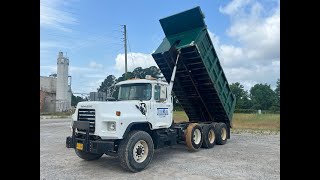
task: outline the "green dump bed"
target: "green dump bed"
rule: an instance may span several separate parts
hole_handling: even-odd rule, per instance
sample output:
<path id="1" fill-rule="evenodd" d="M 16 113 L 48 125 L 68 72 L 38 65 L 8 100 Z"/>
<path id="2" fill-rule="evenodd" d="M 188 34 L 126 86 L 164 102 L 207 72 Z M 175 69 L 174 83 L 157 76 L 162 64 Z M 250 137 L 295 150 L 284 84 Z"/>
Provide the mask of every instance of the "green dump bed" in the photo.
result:
<path id="1" fill-rule="evenodd" d="M 158 48 L 152 55 L 168 83 L 170 82 L 171 77 L 177 55 L 179 50 L 181 52 L 177 67 L 173 91 L 189 118 L 189 121 L 204 122 L 209 121 L 224 122 L 231 126 L 232 118 L 236 101 L 235 97 L 231 92 L 227 79 L 224 73 L 208 33 L 206 25 L 204 21 L 204 16 L 201 11 L 200 6 L 162 19 L 160 19 L 160 22 L 166 36 L 161 44 Z"/>

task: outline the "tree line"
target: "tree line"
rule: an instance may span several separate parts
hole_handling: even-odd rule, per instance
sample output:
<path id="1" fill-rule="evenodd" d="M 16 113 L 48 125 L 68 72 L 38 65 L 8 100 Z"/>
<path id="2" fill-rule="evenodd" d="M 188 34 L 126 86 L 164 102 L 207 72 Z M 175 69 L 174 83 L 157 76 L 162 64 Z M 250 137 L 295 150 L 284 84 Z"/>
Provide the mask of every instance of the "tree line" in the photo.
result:
<path id="1" fill-rule="evenodd" d="M 275 112 L 280 110 L 280 77 L 277 81 L 277 85 L 275 90 L 272 90 L 270 85 L 266 84 L 255 84 L 249 91 L 249 92 L 245 90 L 243 85 L 238 82 L 233 83 L 229 86 L 232 92 L 236 98 L 236 110 L 267 110 Z M 108 75 L 97 89 L 98 92 L 105 92 L 108 97 L 113 97 L 117 99 L 118 93 L 118 88 L 114 85 L 117 83 L 125 80 L 126 79 L 137 78 L 144 79 L 146 75 L 150 75 L 153 77 L 158 77 L 161 73 L 160 69 L 155 66 L 152 66 L 148 68 L 143 68 L 139 67 L 135 68 L 132 72 L 127 72 L 127 78 L 123 72 L 122 76 L 117 78 L 113 75 Z M 78 96 L 72 96 L 72 105 L 76 105 L 79 101 L 84 101 L 84 99 Z M 178 101 L 174 95 L 174 108 L 178 110 L 182 109 Z"/>
<path id="2" fill-rule="evenodd" d="M 280 77 L 277 81 L 276 89 L 272 90 L 270 85 L 260 83 L 256 84 L 250 88 L 249 92 L 245 90 L 244 91 L 244 86 L 238 82 L 230 84 L 230 88 L 233 94 L 235 95 L 236 99 L 236 106 L 235 108 L 239 110 L 241 109 L 246 110 L 250 109 L 255 110 L 268 110 L 273 112 L 277 112 L 280 111 Z"/>

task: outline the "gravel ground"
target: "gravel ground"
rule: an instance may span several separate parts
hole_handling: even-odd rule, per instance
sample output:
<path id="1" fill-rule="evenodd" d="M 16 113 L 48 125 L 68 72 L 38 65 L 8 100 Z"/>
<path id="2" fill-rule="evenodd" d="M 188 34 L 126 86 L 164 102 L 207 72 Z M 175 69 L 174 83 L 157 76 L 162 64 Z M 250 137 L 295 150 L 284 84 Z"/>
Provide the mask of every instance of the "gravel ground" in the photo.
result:
<path id="1" fill-rule="evenodd" d="M 156 150 L 153 159 L 149 165 L 144 171 L 137 173 L 128 172 L 122 169 L 117 158 L 105 155 L 98 160 L 94 161 L 85 161 L 77 157 L 73 149 L 69 149 L 65 147 L 65 137 L 71 135 L 69 127 L 70 119 L 40 119 L 40 179 L 139 179 L 212 179 L 280 179 L 280 135 L 248 134 L 250 133 L 236 134 L 232 134 L 226 145 L 217 145 L 211 149 L 202 149 L 197 152 L 189 152 L 184 145 L 178 145 L 171 147 Z"/>

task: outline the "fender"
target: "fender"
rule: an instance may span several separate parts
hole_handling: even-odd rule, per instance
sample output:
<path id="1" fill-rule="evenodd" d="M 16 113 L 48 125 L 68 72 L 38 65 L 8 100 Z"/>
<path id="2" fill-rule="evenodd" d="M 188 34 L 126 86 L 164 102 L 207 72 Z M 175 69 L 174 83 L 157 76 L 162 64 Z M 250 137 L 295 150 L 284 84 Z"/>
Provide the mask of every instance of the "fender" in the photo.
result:
<path id="1" fill-rule="evenodd" d="M 133 129 L 138 130 L 143 130 L 148 132 L 149 131 L 153 128 L 152 127 L 151 123 L 150 123 L 146 121 L 144 122 L 133 122 L 128 125 L 125 132 L 124 133 L 122 138 L 124 139 L 128 134 L 131 130 L 132 127 L 136 127 Z"/>

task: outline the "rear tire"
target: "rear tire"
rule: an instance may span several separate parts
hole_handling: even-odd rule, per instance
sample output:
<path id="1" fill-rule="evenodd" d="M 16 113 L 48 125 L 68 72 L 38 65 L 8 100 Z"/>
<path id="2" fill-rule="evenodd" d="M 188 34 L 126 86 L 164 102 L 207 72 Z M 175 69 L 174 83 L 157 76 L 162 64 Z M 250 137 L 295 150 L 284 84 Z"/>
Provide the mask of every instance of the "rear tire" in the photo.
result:
<path id="1" fill-rule="evenodd" d="M 216 144 L 221 145 L 222 145 L 226 144 L 227 140 L 227 127 L 225 123 L 217 123 L 215 127 L 216 133 Z"/>
<path id="2" fill-rule="evenodd" d="M 187 146 L 189 150 L 194 151 L 195 151 L 199 150 L 201 146 L 203 141 L 202 130 L 200 126 L 196 123 L 190 123 L 185 131 L 185 141 Z"/>
<path id="3" fill-rule="evenodd" d="M 211 123 L 215 128 L 216 124 L 217 124 L 219 123 L 213 122 Z"/>
<path id="4" fill-rule="evenodd" d="M 104 153 L 100 154 L 96 154 L 88 152 L 83 151 L 76 149 L 75 150 L 75 154 L 76 152 L 77 156 L 87 161 L 90 161 L 99 159 L 103 154 Z"/>
<path id="5" fill-rule="evenodd" d="M 120 165 L 125 169 L 132 172 L 138 172 L 142 170 L 147 167 L 147 166 L 151 161 L 153 157 L 154 151 L 154 146 L 153 141 L 151 137 L 147 132 L 141 131 L 133 131 L 129 133 L 127 137 L 120 142 L 118 150 L 118 156 L 120 161 Z"/>
<path id="6" fill-rule="evenodd" d="M 204 125 L 203 128 L 203 140 L 202 147 L 205 148 L 213 148 L 215 143 L 216 138 L 215 137 L 215 129 L 213 125 L 211 124 L 207 124 L 209 125 Z"/>

